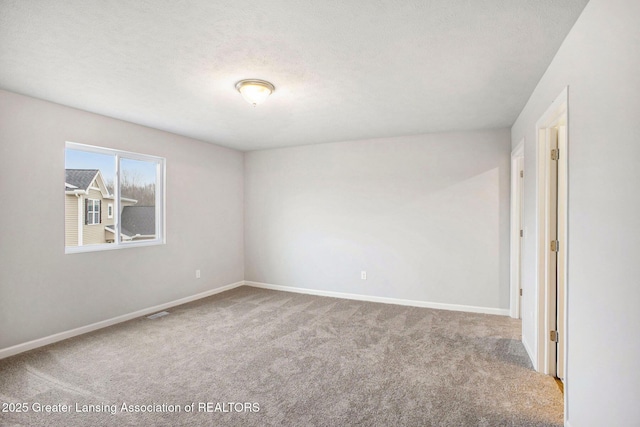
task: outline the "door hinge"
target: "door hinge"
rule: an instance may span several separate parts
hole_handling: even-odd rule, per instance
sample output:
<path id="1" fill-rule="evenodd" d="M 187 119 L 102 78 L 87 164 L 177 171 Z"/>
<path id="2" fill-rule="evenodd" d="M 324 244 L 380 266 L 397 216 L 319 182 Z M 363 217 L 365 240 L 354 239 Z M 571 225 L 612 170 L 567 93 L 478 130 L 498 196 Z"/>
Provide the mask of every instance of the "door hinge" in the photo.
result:
<path id="1" fill-rule="evenodd" d="M 559 149 L 552 149 L 551 152 L 551 160 L 555 160 L 554 161 L 559 159 Z"/>
<path id="2" fill-rule="evenodd" d="M 550 341 L 558 343 L 559 341 L 559 335 L 557 331 L 550 331 Z"/>
<path id="3" fill-rule="evenodd" d="M 522 228 L 520 231 L 520 237 L 523 237 L 524 235 Z"/>
<path id="4" fill-rule="evenodd" d="M 520 297 L 521 296 L 523 295 L 523 291 L 521 287 L 519 290 Z"/>
<path id="5" fill-rule="evenodd" d="M 521 169 L 520 174 L 521 179 L 524 175 L 523 171 Z"/>
<path id="6" fill-rule="evenodd" d="M 559 241 L 555 240 L 552 240 L 551 243 L 551 251 L 554 252 L 558 252 L 559 250 Z"/>

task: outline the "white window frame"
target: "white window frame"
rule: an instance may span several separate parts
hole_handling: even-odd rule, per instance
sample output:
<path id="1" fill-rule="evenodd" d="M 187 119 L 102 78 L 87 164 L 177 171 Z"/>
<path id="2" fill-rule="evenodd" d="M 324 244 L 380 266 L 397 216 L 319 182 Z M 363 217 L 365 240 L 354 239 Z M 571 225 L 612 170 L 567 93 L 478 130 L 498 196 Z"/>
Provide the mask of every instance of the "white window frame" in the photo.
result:
<path id="1" fill-rule="evenodd" d="M 86 214 L 87 216 L 85 224 L 88 225 L 101 225 L 101 211 L 100 213 L 101 204 L 99 199 L 86 198 L 87 204 Z M 89 214 L 91 213 L 90 217 L 92 221 L 89 221 Z M 88 209 L 90 205 L 93 209 Z M 97 222 L 95 221 L 97 214 Z"/>
<path id="2" fill-rule="evenodd" d="M 109 219 L 113 219 L 113 208 L 114 204 L 112 203 L 108 203 L 107 208 L 107 218 Z"/>
<path id="3" fill-rule="evenodd" d="M 165 222 L 166 200 L 166 159 L 156 156 L 83 144 L 68 141 L 64 144 L 66 149 L 76 150 L 114 156 L 115 167 L 114 188 L 114 201 L 112 212 L 114 220 L 115 238 L 114 243 L 110 243 L 80 246 L 65 246 L 65 254 L 80 253 L 137 247 L 161 245 L 166 244 L 166 226 Z M 120 237 L 119 229 L 120 195 L 119 183 L 120 165 L 121 159 L 128 159 L 155 163 L 156 167 L 155 216 L 155 239 L 132 241 L 125 241 Z"/>

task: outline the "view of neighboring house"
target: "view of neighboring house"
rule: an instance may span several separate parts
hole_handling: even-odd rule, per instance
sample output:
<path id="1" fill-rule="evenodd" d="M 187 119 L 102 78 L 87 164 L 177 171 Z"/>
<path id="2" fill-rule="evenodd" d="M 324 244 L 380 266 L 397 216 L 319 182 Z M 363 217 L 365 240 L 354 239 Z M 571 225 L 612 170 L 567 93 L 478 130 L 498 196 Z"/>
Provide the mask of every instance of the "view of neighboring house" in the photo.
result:
<path id="1" fill-rule="evenodd" d="M 102 174 L 99 169 L 66 169 L 65 182 L 65 246 L 80 246 L 98 244 L 111 243 L 115 242 L 115 202 L 114 195 L 110 193 Z M 121 241 L 128 241 L 155 238 L 155 206 L 135 206 L 139 201 L 121 196 L 121 209 L 120 214 L 121 230 Z"/>

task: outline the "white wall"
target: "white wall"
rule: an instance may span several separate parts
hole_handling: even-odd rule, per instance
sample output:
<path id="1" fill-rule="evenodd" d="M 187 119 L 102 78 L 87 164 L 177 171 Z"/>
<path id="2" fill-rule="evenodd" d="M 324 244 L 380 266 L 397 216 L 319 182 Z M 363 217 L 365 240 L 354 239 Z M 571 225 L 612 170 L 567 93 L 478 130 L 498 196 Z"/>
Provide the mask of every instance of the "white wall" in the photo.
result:
<path id="1" fill-rule="evenodd" d="M 427 135 L 325 144 L 249 152 L 245 156 L 245 279 L 277 285 L 426 302 L 506 309 L 509 305 L 509 185 L 510 151 L 509 130 L 500 130 Z M 367 281 L 360 279 L 360 270 L 367 270 Z"/>
<path id="2" fill-rule="evenodd" d="M 565 86 L 569 86 L 569 203 L 568 282 L 568 348 L 567 385 L 568 420 L 571 426 L 640 426 L 640 371 L 637 366 L 640 359 L 640 70 L 640 2 L 636 0 L 591 0 L 558 52 L 512 129 L 513 147 L 525 136 L 525 170 L 535 171 L 535 123 Z M 525 180 L 525 225 L 529 231 L 524 243 L 524 270 L 523 333 L 526 340 L 535 347 L 533 332 L 533 300 L 527 296 L 535 294 L 535 174 L 527 173 Z"/>
<path id="3" fill-rule="evenodd" d="M 0 90 L 0 257 L 0 349 L 168 302 L 243 280 L 243 154 L 233 150 Z M 161 156 L 167 158 L 166 245 L 77 254 L 64 255 L 64 182 L 65 140 Z M 194 271 L 198 268 L 202 270 L 202 278 L 196 281 Z"/>

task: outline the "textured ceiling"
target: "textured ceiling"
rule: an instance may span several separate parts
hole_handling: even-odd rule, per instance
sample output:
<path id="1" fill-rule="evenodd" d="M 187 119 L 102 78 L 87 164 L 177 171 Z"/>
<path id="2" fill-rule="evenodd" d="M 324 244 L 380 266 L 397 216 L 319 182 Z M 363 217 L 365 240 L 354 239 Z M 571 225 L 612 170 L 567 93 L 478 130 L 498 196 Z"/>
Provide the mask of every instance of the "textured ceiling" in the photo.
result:
<path id="1" fill-rule="evenodd" d="M 365 1 L 305 0 L 293 1 L 187 0 L 66 0 L 62 1 L 0 0 L 0 88 L 243 150 L 455 130 L 498 128 L 512 125 L 563 40 L 588 0 L 369 0 Z M 245 77 L 271 80 L 277 90 L 263 105 L 253 108 L 235 91 L 234 84 Z"/>

